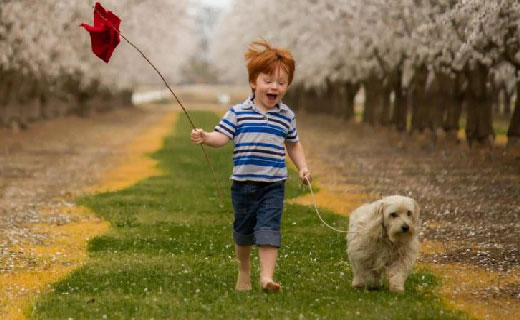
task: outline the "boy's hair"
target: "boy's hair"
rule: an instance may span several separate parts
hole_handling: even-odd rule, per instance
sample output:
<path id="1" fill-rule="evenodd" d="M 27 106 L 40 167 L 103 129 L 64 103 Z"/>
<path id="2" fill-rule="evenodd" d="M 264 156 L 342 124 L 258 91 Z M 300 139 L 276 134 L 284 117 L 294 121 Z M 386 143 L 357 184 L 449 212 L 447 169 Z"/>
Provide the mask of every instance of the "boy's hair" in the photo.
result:
<path id="1" fill-rule="evenodd" d="M 293 79 L 295 67 L 295 61 L 291 53 L 286 49 L 282 49 L 274 47 L 268 42 L 265 40 L 259 40 L 251 43 L 246 53 L 245 54 L 250 82 L 254 82 L 260 73 L 273 74 L 278 68 L 282 68 L 288 75 L 288 84 L 290 85 Z"/>

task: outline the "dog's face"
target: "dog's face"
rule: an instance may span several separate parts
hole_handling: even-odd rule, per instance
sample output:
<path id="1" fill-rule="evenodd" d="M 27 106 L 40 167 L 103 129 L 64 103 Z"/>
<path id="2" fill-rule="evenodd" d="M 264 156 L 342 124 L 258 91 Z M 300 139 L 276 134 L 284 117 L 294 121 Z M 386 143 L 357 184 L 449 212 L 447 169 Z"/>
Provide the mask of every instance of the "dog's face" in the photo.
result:
<path id="1" fill-rule="evenodd" d="M 380 205 L 380 212 L 383 219 L 382 224 L 390 241 L 395 242 L 405 241 L 411 239 L 418 231 L 420 224 L 420 217 L 419 219 L 420 210 L 415 200 L 402 196 L 390 196 L 382 199 Z"/>

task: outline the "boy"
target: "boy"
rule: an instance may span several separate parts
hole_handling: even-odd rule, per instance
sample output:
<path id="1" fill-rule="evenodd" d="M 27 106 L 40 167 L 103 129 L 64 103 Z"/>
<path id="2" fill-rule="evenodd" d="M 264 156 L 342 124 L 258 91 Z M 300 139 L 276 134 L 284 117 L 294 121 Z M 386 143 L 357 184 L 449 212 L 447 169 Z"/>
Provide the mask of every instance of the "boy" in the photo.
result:
<path id="1" fill-rule="evenodd" d="M 203 143 L 213 147 L 221 147 L 232 139 L 234 143 L 234 163 L 231 192 L 235 217 L 233 225 L 233 236 L 236 246 L 236 255 L 239 265 L 238 277 L 235 289 L 239 291 L 251 290 L 250 269 L 250 253 L 252 244 L 259 246 L 260 272 L 260 284 L 263 290 L 277 292 L 281 290 L 281 285 L 273 280 L 278 250 L 281 244 L 280 226 L 284 199 L 285 181 L 288 177 L 285 161 L 285 150 L 298 169 L 301 181 L 306 184 L 311 178 L 302 146 L 298 138 L 294 114 L 281 100 L 292 81 L 295 67 L 295 62 L 289 51 L 273 47 L 266 41 L 254 41 L 245 53 L 252 93 L 246 101 L 231 108 L 216 127 L 214 132 L 208 133 L 201 129 L 192 129 L 191 140 L 197 144 Z"/>

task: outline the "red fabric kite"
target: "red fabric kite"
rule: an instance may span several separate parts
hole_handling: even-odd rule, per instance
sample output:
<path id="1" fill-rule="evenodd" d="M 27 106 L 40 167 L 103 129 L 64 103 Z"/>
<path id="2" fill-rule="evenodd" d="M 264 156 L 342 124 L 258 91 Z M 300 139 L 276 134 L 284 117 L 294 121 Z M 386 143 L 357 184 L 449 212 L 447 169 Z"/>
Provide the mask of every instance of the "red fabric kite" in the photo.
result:
<path id="1" fill-rule="evenodd" d="M 107 63 L 109 62 L 113 52 L 120 42 L 119 27 L 121 19 L 110 11 L 106 11 L 99 2 L 97 2 L 94 11 L 94 25 L 80 24 L 90 33 L 92 50 L 97 56 Z"/>

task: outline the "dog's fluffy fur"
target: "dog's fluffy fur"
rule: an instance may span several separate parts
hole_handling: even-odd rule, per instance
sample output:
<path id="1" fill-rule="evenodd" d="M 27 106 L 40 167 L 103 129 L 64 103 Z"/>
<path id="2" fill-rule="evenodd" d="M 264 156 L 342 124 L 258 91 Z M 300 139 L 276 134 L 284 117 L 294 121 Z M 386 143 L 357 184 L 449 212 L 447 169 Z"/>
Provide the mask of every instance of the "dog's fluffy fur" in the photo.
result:
<path id="1" fill-rule="evenodd" d="M 405 280 L 410 272 L 417 257 L 419 249 L 419 242 L 418 237 L 420 225 L 420 210 L 415 200 L 403 196 L 395 195 L 386 197 L 380 200 L 361 206 L 352 212 L 349 219 L 349 232 L 347 236 L 348 247 L 347 251 L 353 272 L 352 286 L 359 288 L 379 288 L 382 284 L 382 277 L 384 271 L 390 291 L 403 292 Z"/>

